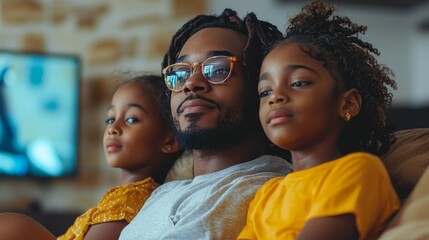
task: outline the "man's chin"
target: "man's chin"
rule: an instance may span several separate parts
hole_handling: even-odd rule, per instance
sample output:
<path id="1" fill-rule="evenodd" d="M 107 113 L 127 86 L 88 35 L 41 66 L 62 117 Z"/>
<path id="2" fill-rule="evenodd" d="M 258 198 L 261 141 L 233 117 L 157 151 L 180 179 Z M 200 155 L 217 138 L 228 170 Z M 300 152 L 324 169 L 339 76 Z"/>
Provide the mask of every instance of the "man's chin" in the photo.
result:
<path id="1" fill-rule="evenodd" d="M 216 132 L 216 129 L 210 129 L 197 127 L 192 124 L 186 128 L 186 130 L 179 131 L 177 134 L 178 139 L 182 147 L 183 147 L 187 150 L 197 150 L 214 149 L 218 149 L 217 144 L 218 145 L 217 141 L 214 141 L 214 138 L 219 139 L 214 136 Z"/>
<path id="2" fill-rule="evenodd" d="M 216 116 L 212 114 L 206 113 L 205 114 L 201 113 L 190 113 L 179 117 L 180 125 L 182 129 L 186 129 L 189 125 L 197 126 L 201 128 L 208 128 L 212 127 L 212 128 L 216 126 L 219 119 L 217 115 Z"/>
<path id="3" fill-rule="evenodd" d="M 193 126 L 189 126 L 186 130 L 177 132 L 177 136 L 180 143 L 186 150 L 220 150 L 229 148 L 234 146 L 240 143 L 246 136 L 246 131 L 242 131 L 243 129 L 238 128 L 232 129 L 219 127 L 219 126 L 212 128 L 202 128 Z"/>
<path id="4" fill-rule="evenodd" d="M 212 122 L 206 121 L 194 121 L 192 122 L 184 120 L 179 122 L 180 128 L 183 131 L 201 131 L 208 130 L 216 128 L 217 125 L 216 122 L 210 123 Z"/>
<path id="5" fill-rule="evenodd" d="M 187 150 L 217 150 L 226 149 L 237 145 L 247 136 L 248 132 L 254 131 L 252 130 L 249 124 L 251 122 L 243 120 L 246 119 L 239 116 L 245 116 L 239 111 L 234 111 L 234 109 L 230 109 L 223 118 L 219 119 L 209 114 L 202 114 L 188 115 L 185 117 L 179 116 L 179 118 L 174 118 L 173 120 L 176 127 L 175 130 L 181 146 Z"/>

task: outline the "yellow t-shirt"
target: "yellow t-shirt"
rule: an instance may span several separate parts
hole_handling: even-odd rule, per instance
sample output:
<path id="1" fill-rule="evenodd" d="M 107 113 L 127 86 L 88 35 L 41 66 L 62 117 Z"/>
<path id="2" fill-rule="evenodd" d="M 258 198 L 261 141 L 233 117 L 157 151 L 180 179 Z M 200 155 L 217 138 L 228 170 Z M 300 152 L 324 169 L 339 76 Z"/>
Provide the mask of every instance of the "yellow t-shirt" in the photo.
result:
<path id="1" fill-rule="evenodd" d="M 102 198 L 96 207 L 90 209 L 76 219 L 73 225 L 68 229 L 64 235 L 57 238 L 60 240 L 83 240 L 86 233 L 91 225 L 107 222 L 124 220 L 129 223 L 136 215 L 142 207 L 144 203 L 150 195 L 159 185 L 151 178 L 146 178 L 144 180 L 116 187 L 109 190 Z"/>
<path id="2" fill-rule="evenodd" d="M 353 212 L 356 218 L 356 223 L 361 239 L 370 239 L 378 236 L 391 215 L 399 208 L 400 202 L 391 184 L 390 179 L 384 166 L 378 157 L 367 153 L 351 153 L 335 160 L 307 169 L 291 173 L 284 177 L 272 179 L 262 186 L 256 194 L 249 207 L 246 225 L 237 239 L 294 239 L 298 236 L 304 225 L 308 220 L 320 217 L 334 216 Z"/>

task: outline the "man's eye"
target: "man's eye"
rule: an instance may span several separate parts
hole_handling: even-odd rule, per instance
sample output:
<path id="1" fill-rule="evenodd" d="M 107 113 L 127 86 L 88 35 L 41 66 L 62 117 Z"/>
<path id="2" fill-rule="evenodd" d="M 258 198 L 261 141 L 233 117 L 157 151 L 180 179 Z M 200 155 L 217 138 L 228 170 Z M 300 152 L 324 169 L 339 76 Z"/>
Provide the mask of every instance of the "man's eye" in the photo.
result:
<path id="1" fill-rule="evenodd" d="M 135 123 L 140 121 L 136 118 L 127 118 L 126 121 L 128 123 Z"/>
<path id="2" fill-rule="evenodd" d="M 270 90 L 264 90 L 266 91 L 261 91 L 259 94 L 259 98 L 263 98 L 271 94 L 273 92 Z"/>
<path id="3" fill-rule="evenodd" d="M 308 85 L 311 83 L 304 81 L 298 81 L 291 83 L 291 86 L 294 87 L 303 87 Z"/>
<path id="4" fill-rule="evenodd" d="M 104 122 L 109 125 L 110 125 L 114 123 L 115 119 L 113 118 L 109 118 Z"/>
<path id="5" fill-rule="evenodd" d="M 218 67 L 220 68 L 214 69 L 214 74 L 228 74 L 230 70 L 229 68 L 224 68 Z"/>

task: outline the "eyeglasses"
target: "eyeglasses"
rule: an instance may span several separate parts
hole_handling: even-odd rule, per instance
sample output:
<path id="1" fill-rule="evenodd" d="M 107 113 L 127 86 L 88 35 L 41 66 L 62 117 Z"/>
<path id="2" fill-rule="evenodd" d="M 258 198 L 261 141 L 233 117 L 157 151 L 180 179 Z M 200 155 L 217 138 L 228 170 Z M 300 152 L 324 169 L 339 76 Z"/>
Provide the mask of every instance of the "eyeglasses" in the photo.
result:
<path id="1" fill-rule="evenodd" d="M 201 72 L 203 76 L 209 83 L 214 84 L 222 84 L 228 79 L 231 74 L 235 62 L 238 61 L 238 58 L 234 56 L 213 56 L 206 59 L 203 63 L 199 64 L 177 63 L 168 66 L 162 70 L 164 77 L 165 82 L 167 86 L 171 91 L 176 92 L 180 92 L 183 88 L 186 82 L 189 78 L 193 76 L 198 65 L 201 65 Z"/>

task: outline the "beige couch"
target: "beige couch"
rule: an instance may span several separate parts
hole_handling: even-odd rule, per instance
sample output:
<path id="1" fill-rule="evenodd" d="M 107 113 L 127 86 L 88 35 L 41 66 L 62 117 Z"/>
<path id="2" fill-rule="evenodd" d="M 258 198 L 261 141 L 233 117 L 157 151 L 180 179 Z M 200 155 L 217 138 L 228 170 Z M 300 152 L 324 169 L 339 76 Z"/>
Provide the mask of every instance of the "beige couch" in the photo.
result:
<path id="1" fill-rule="evenodd" d="M 414 129 L 399 131 L 395 133 L 396 141 L 392 146 L 388 153 L 383 156 L 382 158 L 389 173 L 393 184 L 401 200 L 404 201 L 408 196 L 427 167 L 429 163 L 429 128 L 421 128 L 419 129 Z"/>
<path id="2" fill-rule="evenodd" d="M 429 138 L 429 128 L 422 128 L 420 129 L 413 129 L 400 131 L 395 133 L 397 140 L 387 154 L 382 158 L 389 173 L 393 184 L 403 204 L 401 208 L 381 237 L 384 240 L 400 240 L 404 239 L 411 240 L 429 239 Z"/>

